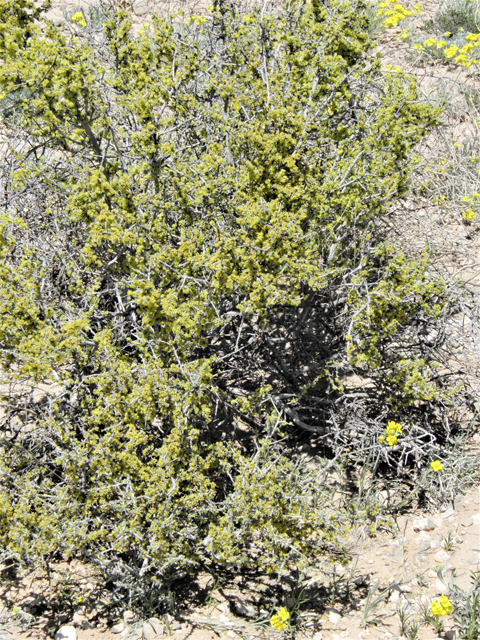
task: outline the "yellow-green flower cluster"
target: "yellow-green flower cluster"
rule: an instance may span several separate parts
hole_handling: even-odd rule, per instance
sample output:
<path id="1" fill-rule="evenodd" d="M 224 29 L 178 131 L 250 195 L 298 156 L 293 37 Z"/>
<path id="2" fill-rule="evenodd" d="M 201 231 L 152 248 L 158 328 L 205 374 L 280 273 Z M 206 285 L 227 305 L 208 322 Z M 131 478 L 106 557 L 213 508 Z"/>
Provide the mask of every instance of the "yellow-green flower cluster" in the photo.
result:
<path id="1" fill-rule="evenodd" d="M 398 441 L 397 436 L 402 433 L 402 429 L 400 424 L 393 421 L 389 421 L 385 430 L 386 437 L 385 435 L 380 436 L 379 441 L 383 443 L 386 440 L 389 446 L 394 446 Z"/>
<path id="2" fill-rule="evenodd" d="M 431 603 L 431 610 L 433 617 L 438 618 L 450 614 L 453 610 L 453 606 L 449 599 L 446 595 L 441 595 L 438 600 L 434 599 Z"/>
<path id="3" fill-rule="evenodd" d="M 424 41 L 423 45 L 418 43 L 413 47 L 416 51 L 421 52 L 427 49 L 435 47 L 440 50 L 443 50 L 444 57 L 448 60 L 454 61 L 460 65 L 469 68 L 472 64 L 476 64 L 477 60 L 473 54 L 476 49 L 480 49 L 480 34 L 468 34 L 466 37 L 467 42 L 463 47 L 453 44 L 447 47 L 447 43 L 444 39 L 437 40 L 432 37 Z M 449 37 L 451 33 L 445 33 L 444 36 Z"/>
<path id="4" fill-rule="evenodd" d="M 431 467 L 434 470 L 432 471 L 438 472 L 442 470 L 443 469 L 443 465 L 442 464 L 439 460 L 435 460 L 430 463 Z"/>
<path id="5" fill-rule="evenodd" d="M 85 19 L 84 15 L 82 11 L 78 11 L 72 16 L 71 21 L 83 27 L 87 26 L 87 23 Z"/>
<path id="6" fill-rule="evenodd" d="M 282 606 L 277 613 L 278 614 L 273 615 L 270 621 L 271 626 L 278 630 L 283 631 L 286 625 L 288 620 L 290 617 L 290 613 Z"/>
<path id="7" fill-rule="evenodd" d="M 386 0 L 380 2 L 377 14 L 385 17 L 383 24 L 384 27 L 389 28 L 396 27 L 401 22 L 407 18 L 416 14 L 420 15 L 422 11 L 420 3 L 418 3 L 410 10 L 404 7 L 395 0 Z"/>

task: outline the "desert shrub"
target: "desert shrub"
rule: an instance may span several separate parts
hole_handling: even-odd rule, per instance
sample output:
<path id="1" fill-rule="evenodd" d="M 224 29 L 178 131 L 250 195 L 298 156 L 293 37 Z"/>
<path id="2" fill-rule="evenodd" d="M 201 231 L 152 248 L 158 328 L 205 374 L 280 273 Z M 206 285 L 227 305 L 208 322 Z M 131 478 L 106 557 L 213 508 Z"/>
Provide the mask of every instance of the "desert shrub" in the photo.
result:
<path id="1" fill-rule="evenodd" d="M 439 113 L 417 102 L 415 83 L 396 73 L 382 74 L 379 60 L 369 53 L 367 10 L 363 3 L 337 0 L 275 4 L 219 1 L 203 16 L 157 16 L 136 37 L 125 11 L 110 12 L 103 25 L 92 24 L 86 14 L 66 29 L 39 22 L 31 0 L 6 0 L 0 8 L 0 85 L 9 106 L 3 112 L 0 304 L 3 378 L 8 385 L 1 439 L 0 536 L 3 559 L 32 565 L 80 553 L 102 567 L 109 582 L 121 584 L 131 596 L 133 583 L 160 595 L 178 577 L 201 568 L 235 567 L 277 573 L 301 567 L 323 552 L 330 554 L 341 525 L 318 476 L 298 463 L 290 447 L 296 433 L 325 434 L 326 447 L 349 446 L 353 457 L 377 446 L 387 466 L 428 459 L 428 443 L 445 443 L 455 422 L 448 418 L 456 402 L 440 353 L 446 337 L 439 329 L 453 302 L 443 282 L 429 275 L 427 258 L 414 264 L 377 238 L 376 223 L 409 188 L 411 152 Z M 378 442 L 390 419 L 403 426 L 395 447 Z"/>

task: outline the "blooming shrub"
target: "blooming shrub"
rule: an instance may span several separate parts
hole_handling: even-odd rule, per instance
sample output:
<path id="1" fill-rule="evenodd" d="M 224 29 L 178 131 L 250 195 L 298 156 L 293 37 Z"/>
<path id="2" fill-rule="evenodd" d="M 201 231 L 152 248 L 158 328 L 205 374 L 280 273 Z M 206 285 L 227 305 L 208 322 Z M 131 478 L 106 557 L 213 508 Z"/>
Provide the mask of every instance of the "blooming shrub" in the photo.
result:
<path id="1" fill-rule="evenodd" d="M 10 103 L 1 116 L 11 141 L 0 177 L 4 202 L 0 217 L 0 333 L 3 376 L 8 385 L 1 439 L 0 543 L 2 559 L 32 566 L 79 554 L 100 566 L 108 583 L 119 585 L 132 601 L 152 592 L 159 603 L 177 579 L 201 568 L 268 571 L 281 575 L 333 551 L 342 524 L 319 479 L 297 462 L 284 435 L 324 434 L 353 416 L 367 423 L 386 411 L 428 426 L 443 438 L 441 416 L 454 401 L 437 370 L 435 349 L 429 347 L 424 336 L 448 314 L 451 304 L 444 284 L 429 275 L 427 258 L 415 263 L 372 238 L 373 223 L 385 214 L 389 202 L 408 192 L 413 148 L 436 121 L 439 112 L 418 103 L 415 85 L 396 73 L 383 74 L 377 57 L 371 57 L 365 4 L 344 0 L 289 2 L 274 11 L 253 3 L 221 1 L 203 16 L 154 17 L 147 31 L 135 38 L 128 14 L 113 11 L 100 27 L 78 16 L 65 32 L 52 24 L 39 25 L 33 0 L 7 0 L 0 5 L 0 88 Z M 364 393 L 348 387 L 350 375 L 372 381 Z"/>

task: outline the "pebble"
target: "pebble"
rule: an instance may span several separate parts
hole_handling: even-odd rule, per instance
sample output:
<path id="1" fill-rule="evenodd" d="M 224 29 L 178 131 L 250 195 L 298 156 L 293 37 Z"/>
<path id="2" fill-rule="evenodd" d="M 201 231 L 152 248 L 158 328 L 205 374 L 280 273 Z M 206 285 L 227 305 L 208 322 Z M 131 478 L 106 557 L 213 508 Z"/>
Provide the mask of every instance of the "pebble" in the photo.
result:
<path id="1" fill-rule="evenodd" d="M 471 518 L 472 522 L 478 525 L 479 523 L 480 525 L 480 514 L 475 514 L 471 516 Z"/>
<path id="2" fill-rule="evenodd" d="M 134 621 L 135 617 L 136 617 L 134 612 L 129 610 L 127 610 L 123 612 L 123 619 L 125 623 L 130 623 Z"/>
<path id="3" fill-rule="evenodd" d="M 122 622 L 120 622 L 112 626 L 111 631 L 112 633 L 117 634 L 121 633 L 125 628 L 125 624 Z"/>
<path id="4" fill-rule="evenodd" d="M 455 514 L 455 510 L 453 508 L 449 508 L 443 513 L 439 516 L 444 520 L 449 518 Z"/>
<path id="5" fill-rule="evenodd" d="M 450 558 L 451 557 L 446 551 L 442 550 L 440 551 L 439 551 L 435 554 L 434 558 L 437 563 L 442 563 L 447 562 Z"/>
<path id="6" fill-rule="evenodd" d="M 439 579 L 438 578 L 435 582 L 435 589 L 436 593 L 443 594 L 447 593 L 449 589 L 447 585 L 446 585 Z"/>
<path id="7" fill-rule="evenodd" d="M 404 585 L 400 585 L 400 591 L 403 593 L 412 593 L 412 588 L 411 586 L 407 584 L 402 584 Z"/>
<path id="8" fill-rule="evenodd" d="M 461 525 L 467 528 L 473 525 L 473 519 L 470 517 L 468 517 L 462 521 Z"/>
<path id="9" fill-rule="evenodd" d="M 153 640 L 158 634 L 151 624 L 149 622 L 145 622 L 142 626 L 142 634 L 144 639 L 147 640 Z"/>
<path id="10" fill-rule="evenodd" d="M 436 549 L 441 547 L 442 539 L 440 536 L 438 536 L 432 540 L 430 544 L 430 548 L 432 549 Z"/>
<path id="11" fill-rule="evenodd" d="M 433 578 L 434 578 L 438 577 L 437 573 L 432 569 L 429 569 L 427 573 L 428 577 Z"/>
<path id="12" fill-rule="evenodd" d="M 133 11 L 137 16 L 141 16 L 146 14 L 149 10 L 148 3 L 144 0 L 136 0 L 133 4 Z"/>
<path id="13" fill-rule="evenodd" d="M 257 618 L 257 612 L 254 606 L 240 599 L 235 602 L 235 610 L 238 615 L 243 616 L 249 618 Z"/>
<path id="14" fill-rule="evenodd" d="M 424 518 L 420 519 L 414 520 L 413 525 L 413 530 L 417 532 L 420 531 L 430 531 L 434 529 L 435 529 L 435 525 L 433 521 L 429 518 Z"/>
<path id="15" fill-rule="evenodd" d="M 478 564 L 480 561 L 480 559 L 476 556 L 472 556 L 468 558 L 467 559 L 467 563 L 470 565 Z"/>
<path id="16" fill-rule="evenodd" d="M 330 611 L 328 614 L 329 621 L 333 624 L 337 624 L 339 623 L 341 619 L 341 615 L 338 613 L 334 611 Z"/>
<path id="17" fill-rule="evenodd" d="M 61 626 L 57 631 L 55 635 L 55 640 L 77 640 L 77 634 L 76 629 L 72 626 Z"/>
<path id="18" fill-rule="evenodd" d="M 433 543 L 434 542 L 424 541 L 420 541 L 416 544 L 418 544 L 418 552 L 420 553 L 429 549 Z"/>
<path id="19" fill-rule="evenodd" d="M 389 602 L 391 603 L 395 603 L 399 601 L 400 597 L 400 595 L 398 591 L 397 590 L 393 590 L 389 598 Z"/>

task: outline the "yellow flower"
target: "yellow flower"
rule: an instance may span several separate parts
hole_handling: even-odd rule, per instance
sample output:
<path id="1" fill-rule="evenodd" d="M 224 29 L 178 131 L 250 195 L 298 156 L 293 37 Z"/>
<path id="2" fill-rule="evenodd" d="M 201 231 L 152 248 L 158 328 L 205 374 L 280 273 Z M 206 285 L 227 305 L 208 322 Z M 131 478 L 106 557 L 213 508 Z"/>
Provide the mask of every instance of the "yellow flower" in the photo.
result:
<path id="1" fill-rule="evenodd" d="M 439 460 L 436 460 L 431 462 L 431 469 L 432 467 L 433 471 L 438 472 L 442 470 L 443 468 L 443 466 Z"/>
<path id="2" fill-rule="evenodd" d="M 434 617 L 441 617 L 450 614 L 453 610 L 453 606 L 446 595 L 442 595 L 438 600 L 434 599 L 431 603 L 431 610 Z"/>
<path id="3" fill-rule="evenodd" d="M 71 20 L 79 25 L 84 27 L 88 25 L 87 24 L 84 15 L 82 11 L 78 11 L 72 16 Z"/>
<path id="4" fill-rule="evenodd" d="M 387 437 L 387 441 L 389 445 L 390 446 L 394 446 L 397 442 L 397 436 L 395 435 L 391 435 Z"/>
<path id="5" fill-rule="evenodd" d="M 424 50 L 424 48 L 421 44 L 417 43 L 413 45 L 414 50 L 420 52 Z"/>
<path id="6" fill-rule="evenodd" d="M 286 625 L 287 621 L 290 617 L 290 613 L 282 606 L 277 613 L 278 614 L 273 615 L 270 621 L 271 626 L 278 630 L 283 631 Z"/>
<path id="7" fill-rule="evenodd" d="M 388 435 L 393 435 L 391 436 L 397 435 L 402 433 L 402 429 L 400 424 L 393 421 L 389 421 L 386 428 L 385 433 Z"/>
<path id="8" fill-rule="evenodd" d="M 429 47 L 434 45 L 435 43 L 436 45 L 436 40 L 434 38 L 430 38 L 424 42 L 424 46 Z"/>
<path id="9" fill-rule="evenodd" d="M 438 41 L 437 44 L 437 48 L 439 49 L 445 46 L 446 44 L 446 42 L 444 41 Z"/>
<path id="10" fill-rule="evenodd" d="M 385 441 L 385 435 L 384 437 L 383 435 L 379 437 L 379 442 L 382 443 Z"/>
<path id="11" fill-rule="evenodd" d="M 458 46 L 454 45 L 451 46 L 444 50 L 445 55 L 447 58 L 451 58 L 455 56 L 459 50 Z"/>
<path id="12" fill-rule="evenodd" d="M 470 223 L 474 221 L 476 216 L 475 217 L 475 212 L 471 209 L 469 209 L 461 213 L 464 219 L 467 223 Z"/>

